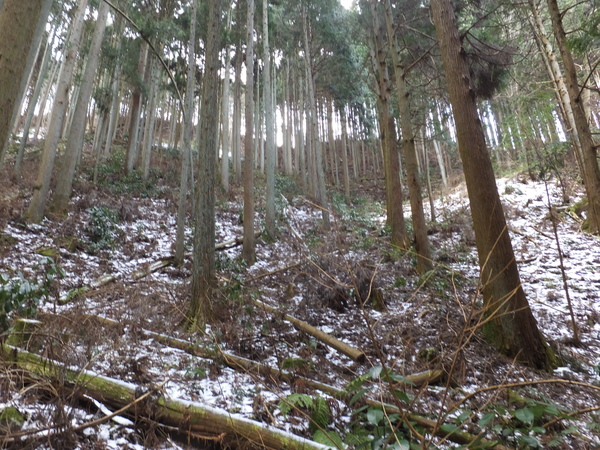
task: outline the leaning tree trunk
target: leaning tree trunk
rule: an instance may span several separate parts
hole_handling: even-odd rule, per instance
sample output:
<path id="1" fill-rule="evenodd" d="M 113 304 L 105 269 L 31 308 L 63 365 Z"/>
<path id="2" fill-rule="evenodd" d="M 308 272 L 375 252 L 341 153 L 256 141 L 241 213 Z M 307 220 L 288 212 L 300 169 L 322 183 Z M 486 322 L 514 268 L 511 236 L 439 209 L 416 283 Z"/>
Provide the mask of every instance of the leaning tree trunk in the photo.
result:
<path id="1" fill-rule="evenodd" d="M 555 36 L 565 69 L 565 75 L 568 95 L 583 156 L 583 165 L 582 169 L 589 205 L 588 215 L 590 224 L 590 230 L 595 233 L 600 233 L 600 169 L 597 157 L 597 150 L 586 115 L 577 78 L 577 72 L 567 40 L 562 21 L 562 16 L 556 0 L 547 0 L 549 10 Z"/>
<path id="2" fill-rule="evenodd" d="M 75 108 L 73 125 L 71 125 L 64 155 L 61 159 L 61 164 L 58 173 L 57 184 L 53 198 L 50 204 L 51 211 L 63 217 L 67 214 L 77 162 L 82 151 L 84 141 L 86 112 L 91 98 L 101 53 L 101 48 L 109 12 L 108 3 L 100 2 L 97 19 L 93 36 L 79 94 Z"/>
<path id="3" fill-rule="evenodd" d="M 77 9 L 73 22 L 71 33 L 67 47 L 67 51 L 58 83 L 47 134 L 45 139 L 41 162 L 38 171 L 38 175 L 31 202 L 26 213 L 26 218 L 30 221 L 36 223 L 43 219 L 45 210 L 58 143 L 62 128 L 63 119 L 67 108 L 69 87 L 70 88 L 78 50 L 83 30 L 84 21 L 87 4 L 87 0 L 82 0 Z"/>
<path id="4" fill-rule="evenodd" d="M 13 117 L 17 114 L 16 110 L 20 101 L 20 92 L 25 89 L 21 87 L 28 78 L 29 60 L 33 58 L 32 54 L 36 52 L 36 41 L 41 24 L 45 25 L 49 12 L 53 0 L 46 0 L 33 2 L 18 0 L 6 0 L 0 11 L 0 69 L 0 169 L 3 162 Z M 38 36 L 41 40 L 41 32 Z"/>
<path id="5" fill-rule="evenodd" d="M 480 267 L 484 306 L 481 321 L 486 338 L 501 352 L 537 368 L 548 369 L 555 365 L 554 355 L 545 342 L 531 311 L 521 284 L 514 254 L 495 180 L 492 164 L 487 149 L 484 133 L 478 114 L 475 95 L 472 89 L 468 63 L 462 46 L 456 21 L 450 0 L 431 0 L 431 7 L 456 126 L 457 138 L 469 197 Z"/>

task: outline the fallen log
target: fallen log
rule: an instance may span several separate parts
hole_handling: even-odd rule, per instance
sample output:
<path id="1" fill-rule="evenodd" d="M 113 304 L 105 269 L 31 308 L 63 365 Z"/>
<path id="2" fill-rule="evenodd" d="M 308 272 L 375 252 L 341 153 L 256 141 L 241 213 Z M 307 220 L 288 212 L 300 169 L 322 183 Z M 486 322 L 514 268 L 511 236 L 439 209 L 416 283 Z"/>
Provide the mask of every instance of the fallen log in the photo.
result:
<path id="1" fill-rule="evenodd" d="M 294 325 L 294 327 L 308 334 L 357 362 L 362 363 L 366 362 L 366 354 L 361 350 L 355 348 L 324 332 L 301 320 L 284 313 L 283 318 Z M 254 305 L 267 311 L 273 314 L 280 314 L 280 311 L 258 300 L 252 300 Z"/>
<path id="2" fill-rule="evenodd" d="M 207 359 L 219 360 L 232 369 L 269 378 L 274 381 L 280 380 L 291 384 L 298 381 L 307 387 L 327 394 L 342 401 L 347 402 L 349 393 L 344 390 L 318 381 L 295 375 L 287 371 L 274 368 L 230 353 L 219 349 L 218 351 L 209 350 L 181 339 L 168 336 L 141 328 L 136 330 L 147 338 L 151 338 L 162 344 L 178 349 L 195 356 Z M 437 436 L 459 444 L 466 445 L 476 442 L 483 445 L 487 442 L 472 434 L 457 430 L 449 434 L 440 428 L 440 424 L 436 421 L 414 413 L 406 412 L 405 418 L 429 429 Z M 444 375 L 443 370 L 429 370 L 415 374 L 405 376 L 403 382 L 394 384 L 395 389 L 406 387 L 418 387 L 439 381 Z M 387 414 L 403 414 L 397 406 L 364 397 L 365 403 L 370 406 L 383 408 Z M 100 316 L 87 316 L 91 319 L 112 327 L 120 326 L 118 321 Z M 497 446 L 498 449 L 503 447 Z"/>
<path id="3" fill-rule="evenodd" d="M 235 415 L 225 411 L 198 403 L 179 399 L 171 399 L 161 395 L 155 397 L 149 396 L 138 409 L 136 401 L 139 393 L 144 391 L 144 387 L 103 376 L 86 370 L 74 370 L 60 363 L 2 343 L 1 359 L 6 363 L 12 364 L 21 369 L 46 378 L 63 381 L 70 386 L 78 386 L 80 392 L 113 407 L 121 408 L 131 405 L 136 411 L 128 411 L 129 415 L 135 417 L 148 417 L 163 424 L 174 427 L 182 432 L 207 434 L 212 436 L 224 434 L 233 441 L 241 438 L 262 448 L 315 450 L 331 448 L 286 432 L 268 425 Z"/>
<path id="4" fill-rule="evenodd" d="M 197 357 L 218 361 L 235 370 L 268 378 L 275 382 L 280 380 L 292 385 L 296 381 L 309 388 L 320 391 L 342 400 L 346 394 L 344 391 L 327 384 L 311 379 L 297 375 L 285 370 L 272 367 L 263 364 L 228 352 L 221 349 L 216 350 L 210 350 L 184 340 L 141 328 L 136 330 L 146 338 L 151 338 L 166 346 L 178 349 Z M 439 381 L 445 373 L 441 370 L 429 370 L 415 374 L 405 376 L 403 382 L 397 382 L 394 388 L 411 387 L 419 387 Z M 86 316 L 111 327 L 120 327 L 119 323 L 115 320 L 100 316 Z"/>

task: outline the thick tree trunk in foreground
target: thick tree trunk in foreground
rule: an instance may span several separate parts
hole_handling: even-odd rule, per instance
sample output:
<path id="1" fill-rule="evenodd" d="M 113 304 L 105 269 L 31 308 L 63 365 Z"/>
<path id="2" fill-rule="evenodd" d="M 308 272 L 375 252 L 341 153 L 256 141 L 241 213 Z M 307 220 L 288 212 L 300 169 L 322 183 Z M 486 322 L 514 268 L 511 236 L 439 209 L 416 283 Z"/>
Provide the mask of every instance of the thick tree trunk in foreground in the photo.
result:
<path id="1" fill-rule="evenodd" d="M 35 45 L 32 45 L 37 33 L 39 23 L 46 22 L 52 0 L 46 0 L 33 2 L 20 0 L 6 0 L 0 11 L 0 59 L 2 63 L 0 67 L 0 168 L 2 164 L 13 118 L 20 99 L 21 85 L 28 76 L 27 70 L 29 55 Z"/>
<path id="2" fill-rule="evenodd" d="M 562 16 L 556 0 L 547 0 L 549 10 L 555 36 L 565 69 L 565 75 L 568 95 L 583 156 L 583 163 L 582 172 L 589 204 L 588 216 L 590 224 L 590 230 L 594 233 L 600 233 L 600 169 L 597 157 L 597 150 L 586 115 L 584 105 L 577 78 L 577 72 L 567 40 L 562 21 Z"/>
<path id="3" fill-rule="evenodd" d="M 188 317 L 195 325 L 201 328 L 212 319 L 213 313 L 212 306 L 213 290 L 216 284 L 215 271 L 215 185 L 217 165 L 218 134 L 219 116 L 216 112 L 219 110 L 218 87 L 220 83 L 219 72 L 220 64 L 219 55 L 220 43 L 222 0 L 210 0 L 209 5 L 206 50 L 207 57 L 202 88 L 202 103 L 200 116 L 201 136 L 199 140 L 199 159 L 198 182 L 194 239 L 194 250 L 192 284 L 192 296 L 190 309 Z"/>
<path id="4" fill-rule="evenodd" d="M 431 0 L 431 8 L 438 39 L 456 127 L 458 143 L 469 197 L 480 267 L 484 306 L 483 331 L 489 341 L 501 352 L 537 368 L 548 369 L 554 365 L 553 355 L 538 328 L 522 288 L 509 234 L 497 189 L 492 165 L 487 149 L 483 130 L 478 114 L 475 95 L 471 88 L 469 68 L 460 40 L 458 28 L 450 0 Z"/>

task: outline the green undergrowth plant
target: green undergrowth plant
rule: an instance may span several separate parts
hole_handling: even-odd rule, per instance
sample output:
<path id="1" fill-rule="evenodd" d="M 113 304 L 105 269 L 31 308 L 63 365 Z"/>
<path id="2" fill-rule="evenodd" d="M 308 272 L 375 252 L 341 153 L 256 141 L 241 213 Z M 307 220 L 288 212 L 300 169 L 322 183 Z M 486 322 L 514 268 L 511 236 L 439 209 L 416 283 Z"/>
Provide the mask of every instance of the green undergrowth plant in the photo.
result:
<path id="1" fill-rule="evenodd" d="M 333 419 L 332 411 L 327 399 L 319 395 L 312 396 L 304 393 L 293 393 L 279 401 L 279 409 L 283 416 L 287 416 L 294 413 L 307 416 L 309 419 L 309 429 L 313 436 L 313 440 L 322 444 L 341 449 L 345 447 L 341 437 L 338 432 L 328 429 Z"/>
<path id="2" fill-rule="evenodd" d="M 43 274 L 40 281 L 33 281 L 25 277 L 21 271 L 17 271 L 15 277 L 0 273 L 0 334 L 4 334 L 10 331 L 11 325 L 15 317 L 32 318 L 37 312 L 37 307 L 41 300 L 50 298 L 56 284 L 60 278 L 64 277 L 65 273 L 55 262 L 51 257 L 45 257 L 42 263 L 43 269 Z"/>
<path id="3" fill-rule="evenodd" d="M 366 373 L 351 380 L 344 389 L 348 396 L 348 405 L 353 408 L 352 421 L 349 431 L 345 437 L 344 442 L 352 448 L 359 449 L 407 449 L 412 448 L 409 437 L 410 433 L 408 423 L 404 423 L 401 414 L 395 413 L 390 414 L 383 403 L 365 402 L 368 395 L 377 385 L 390 387 L 388 392 L 393 395 L 395 402 L 403 408 L 408 408 L 414 399 L 411 395 L 401 389 L 391 388 L 399 383 L 406 385 L 412 385 L 406 378 L 378 365 L 373 367 Z M 420 445 L 414 448 L 421 448 Z"/>
<path id="4" fill-rule="evenodd" d="M 111 193 L 116 195 L 125 194 L 130 194 L 142 197 L 158 197 L 161 193 L 158 180 L 165 175 L 162 171 L 155 169 L 151 169 L 148 179 L 145 181 L 141 171 L 137 169 L 125 174 L 124 170 L 126 159 L 126 150 L 122 147 L 118 146 L 112 151 L 110 156 L 98 165 L 98 174 L 97 181 L 98 187 L 108 190 Z"/>
<path id="5" fill-rule="evenodd" d="M 85 230 L 87 236 L 89 240 L 88 250 L 93 254 L 101 250 L 105 250 L 114 248 L 119 230 L 117 226 L 119 217 L 118 212 L 105 206 L 95 206 L 88 210 L 89 216 Z"/>

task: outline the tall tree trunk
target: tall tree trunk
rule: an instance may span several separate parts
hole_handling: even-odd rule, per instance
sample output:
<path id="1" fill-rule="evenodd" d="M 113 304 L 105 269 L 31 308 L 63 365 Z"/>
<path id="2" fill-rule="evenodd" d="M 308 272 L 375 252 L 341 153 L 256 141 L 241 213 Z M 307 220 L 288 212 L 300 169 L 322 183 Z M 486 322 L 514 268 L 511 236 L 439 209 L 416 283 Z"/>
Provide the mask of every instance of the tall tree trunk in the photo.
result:
<path id="1" fill-rule="evenodd" d="M 392 14 L 390 0 L 386 0 L 385 7 L 385 15 L 386 25 L 394 66 L 402 136 L 402 145 L 405 161 L 405 166 L 407 177 L 413 224 L 415 236 L 415 247 L 417 255 L 417 270 L 420 275 L 433 268 L 432 259 L 423 207 L 421 182 L 419 173 L 418 160 L 411 116 L 409 93 L 405 81 L 406 73 L 400 59 L 400 49 L 394 31 L 392 21 Z"/>
<path id="2" fill-rule="evenodd" d="M 559 107 L 566 129 L 567 134 L 573 145 L 573 151 L 580 169 L 583 171 L 583 159 L 581 145 L 577 136 L 575 120 L 569 99 L 569 96 L 561 68 L 556 57 L 543 23 L 538 6 L 535 1 L 529 0 L 529 4 L 532 15 L 528 17 L 539 50 L 549 75 L 554 85 L 554 89 L 557 97 Z"/>
<path id="3" fill-rule="evenodd" d="M 229 182 L 230 160 L 229 156 L 230 150 L 230 118 L 231 114 L 230 105 L 230 81 L 231 55 L 229 45 L 227 45 L 225 49 L 224 62 L 224 70 L 223 91 L 221 111 L 222 115 L 221 124 L 222 128 L 221 147 L 221 181 L 223 189 L 226 193 L 229 192 Z M 228 11 L 228 29 L 230 29 L 231 19 L 231 11 Z"/>
<path id="4" fill-rule="evenodd" d="M 341 122 L 341 130 L 342 134 L 341 139 L 341 150 L 343 171 L 344 189 L 345 195 L 348 202 L 351 202 L 350 178 L 349 173 L 348 152 L 347 148 L 348 144 L 347 119 L 346 110 L 342 107 L 339 111 L 340 118 Z"/>
<path id="5" fill-rule="evenodd" d="M 82 151 L 84 141 L 86 112 L 91 98 L 101 53 L 101 48 L 109 12 L 109 7 L 107 3 L 100 1 L 98 15 L 86 65 L 74 112 L 74 121 L 71 127 L 64 155 L 61 159 L 58 173 L 56 189 L 49 209 L 54 213 L 64 217 L 67 213 L 77 162 Z"/>
<path id="6" fill-rule="evenodd" d="M 198 0 L 193 0 L 190 27 L 190 36 L 188 44 L 188 68 L 186 89 L 184 121 L 182 161 L 177 221 L 175 252 L 174 262 L 178 266 L 183 263 L 185 250 L 185 227 L 186 221 L 187 199 L 189 187 L 189 174 L 192 164 L 191 146 L 193 123 L 194 107 L 195 77 L 196 69 L 195 62 L 196 58 L 195 49 Z"/>
<path id="7" fill-rule="evenodd" d="M 235 182 L 239 184 L 242 177 L 241 144 L 242 140 L 241 135 L 242 107 L 242 83 L 241 79 L 243 55 L 242 48 L 242 43 L 238 41 L 235 57 L 235 69 L 234 102 L 233 124 L 232 141 L 232 154 Z"/>
<path id="8" fill-rule="evenodd" d="M 246 84 L 245 107 L 245 133 L 244 154 L 245 158 L 243 175 L 244 179 L 243 233 L 244 240 L 242 251 L 242 256 L 248 265 L 252 265 L 256 259 L 254 227 L 254 181 L 253 172 L 254 168 L 253 139 L 253 117 L 254 101 L 253 96 L 254 74 L 254 47 L 253 43 L 254 37 L 254 0 L 247 0 L 247 28 L 246 51 Z"/>
<path id="9" fill-rule="evenodd" d="M 390 113 L 390 98 L 391 86 L 388 73 L 385 50 L 381 47 L 379 27 L 374 9 L 373 2 L 373 32 L 374 40 L 371 52 L 371 59 L 377 85 L 377 106 L 379 122 L 381 143 L 383 148 L 384 169 L 386 192 L 387 221 L 391 228 L 391 244 L 402 247 L 406 247 L 406 231 L 403 210 L 403 194 L 400 179 L 400 162 L 397 147 L 397 140 L 394 119 Z M 356 171 L 356 161 L 353 157 L 353 162 Z"/>
<path id="10" fill-rule="evenodd" d="M 556 0 L 547 0 L 554 33 L 565 69 L 565 75 L 568 95 L 583 155 L 583 165 L 582 170 L 589 204 L 588 217 L 590 224 L 590 230 L 595 233 L 600 233 L 600 169 L 597 158 L 597 150 L 586 115 L 577 78 L 577 72 L 567 40 L 563 25 L 562 16 Z"/>
<path id="11" fill-rule="evenodd" d="M 28 75 L 29 61 L 33 61 L 33 54 L 37 52 L 37 44 L 38 30 L 44 30 L 52 0 L 30 2 L 19 0 L 5 0 L 0 11 L 0 59 L 2 63 L 0 67 L 0 169 L 3 162 L 13 117 L 18 114 L 17 109 Z M 40 31 L 39 38 L 43 35 Z"/>
<path id="12" fill-rule="evenodd" d="M 331 226 L 330 221 L 325 183 L 325 177 L 323 167 L 323 156 L 321 142 L 319 138 L 318 127 L 318 114 L 316 104 L 316 99 L 314 79 L 312 71 L 312 59 L 309 42 L 309 22 L 306 7 L 304 7 L 303 24 L 304 43 L 306 71 L 306 82 L 308 89 L 308 101 L 310 112 L 310 137 L 311 147 L 313 151 L 312 159 L 314 166 L 313 184 L 317 204 L 321 209 L 324 230 L 329 230 Z"/>
<path id="13" fill-rule="evenodd" d="M 472 89 L 468 63 L 462 46 L 456 21 L 450 0 L 431 0 L 431 9 L 436 30 L 455 122 L 458 142 L 469 197 L 480 267 L 484 307 L 482 321 L 485 336 L 499 351 L 537 368 L 549 370 L 555 363 L 552 351 L 547 346 L 534 318 L 521 285 L 517 266 L 495 180 L 494 174 L 477 108 L 475 95 Z"/>
<path id="14" fill-rule="evenodd" d="M 276 235 L 275 204 L 275 163 L 276 157 L 273 101 L 271 85 L 271 59 L 269 41 L 268 0 L 262 0 L 262 7 L 263 37 L 263 58 L 264 66 L 263 75 L 264 79 L 263 84 L 265 104 L 264 105 L 265 116 L 266 160 L 266 220 L 265 222 L 267 234 L 273 239 Z"/>
<path id="15" fill-rule="evenodd" d="M 142 157 L 141 162 L 142 176 L 145 181 L 147 181 L 149 177 L 153 145 L 154 143 L 155 131 L 156 106 L 159 84 L 159 80 L 157 63 L 158 63 L 155 57 L 151 55 L 149 63 L 149 88 L 148 103 L 146 108 L 143 143 L 142 148 Z"/>
<path id="16" fill-rule="evenodd" d="M 188 317 L 197 326 L 203 328 L 206 323 L 211 321 L 214 313 L 212 304 L 213 298 L 213 291 L 216 285 L 215 270 L 215 187 L 217 164 L 219 114 L 215 114 L 219 107 L 218 88 L 220 84 L 219 71 L 220 62 L 219 58 L 222 4 L 222 0 L 209 0 L 208 5 L 208 24 L 206 46 L 206 62 L 202 87 L 202 104 L 200 114 L 200 124 L 202 132 L 202 137 L 199 141 L 199 170 L 197 196 L 196 218 L 194 236 L 194 250 L 192 284 L 192 298 Z"/>
<path id="17" fill-rule="evenodd" d="M 52 57 L 52 49 L 56 36 L 57 28 L 55 27 L 51 38 L 48 39 L 44 56 L 34 90 L 32 94 L 28 105 L 24 127 L 14 169 L 16 175 L 20 175 L 26 146 L 29 137 L 29 133 L 38 101 L 50 67 L 49 63 Z"/>
<path id="18" fill-rule="evenodd" d="M 71 34 L 67 46 L 67 50 L 58 83 L 47 134 L 45 139 L 41 162 L 39 166 L 37 179 L 31 202 L 26 213 L 26 218 L 30 221 L 36 223 L 41 222 L 44 216 L 57 147 L 62 127 L 62 123 L 67 106 L 69 89 L 71 85 L 77 55 L 82 33 L 87 4 L 87 0 L 82 0 L 79 4 L 73 20 Z"/>
<path id="19" fill-rule="evenodd" d="M 142 104 L 142 91 L 140 86 L 135 86 L 132 99 L 132 105 L 130 111 L 130 120 L 127 151 L 125 172 L 130 173 L 134 169 L 138 156 L 138 142 Z M 145 41 L 140 44 L 138 62 L 138 74 L 143 74 L 146 66 L 146 59 L 148 52 L 148 46 Z M 138 83 L 142 83 L 142 79 L 140 79 Z"/>

